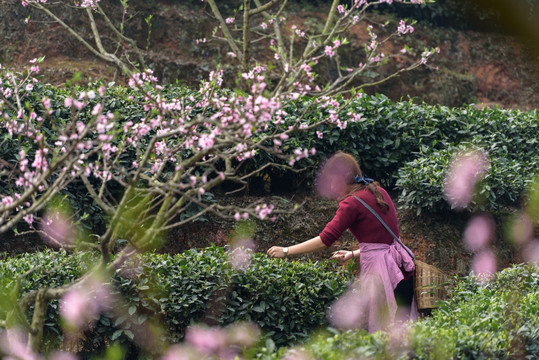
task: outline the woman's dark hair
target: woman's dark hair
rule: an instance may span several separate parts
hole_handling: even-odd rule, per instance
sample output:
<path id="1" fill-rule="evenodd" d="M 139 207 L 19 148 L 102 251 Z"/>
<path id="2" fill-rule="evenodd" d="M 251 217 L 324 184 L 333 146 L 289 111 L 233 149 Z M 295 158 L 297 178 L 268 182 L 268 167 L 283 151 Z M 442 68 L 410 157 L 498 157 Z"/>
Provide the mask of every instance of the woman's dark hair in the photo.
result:
<path id="1" fill-rule="evenodd" d="M 389 210 L 389 206 L 385 200 L 382 193 L 379 190 L 380 185 L 377 181 L 367 184 L 353 182 L 356 175 L 363 176 L 359 163 L 356 160 L 352 155 L 339 151 L 332 156 L 325 162 L 321 171 L 321 174 L 331 175 L 331 173 L 335 173 L 337 169 L 340 176 L 344 177 L 347 188 L 346 195 L 340 198 L 339 201 L 351 195 L 357 191 L 365 188 L 374 195 L 375 198 L 378 205 L 385 214 Z"/>

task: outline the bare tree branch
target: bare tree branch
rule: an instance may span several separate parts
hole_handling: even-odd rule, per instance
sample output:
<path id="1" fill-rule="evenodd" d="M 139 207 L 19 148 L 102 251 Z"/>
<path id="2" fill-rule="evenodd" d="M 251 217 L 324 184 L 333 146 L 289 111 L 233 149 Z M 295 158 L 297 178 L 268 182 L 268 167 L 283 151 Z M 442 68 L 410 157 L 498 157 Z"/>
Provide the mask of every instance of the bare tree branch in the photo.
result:
<path id="1" fill-rule="evenodd" d="M 261 5 L 259 1 L 255 1 L 257 2 L 257 7 L 254 9 L 250 9 L 249 11 L 249 15 L 252 16 L 253 16 L 259 13 L 264 12 L 270 9 L 274 6 L 280 2 L 285 1 L 283 0 L 272 0 L 267 3 L 263 5 Z"/>
<path id="2" fill-rule="evenodd" d="M 214 0 L 207 0 L 208 5 L 209 4 L 212 11 L 215 17 L 218 21 L 220 25 L 221 30 L 223 33 L 230 47 L 236 56 L 238 56 L 239 60 L 243 62 L 243 54 L 238 47 L 233 37 L 229 31 L 226 22 L 222 16 L 220 11 Z"/>

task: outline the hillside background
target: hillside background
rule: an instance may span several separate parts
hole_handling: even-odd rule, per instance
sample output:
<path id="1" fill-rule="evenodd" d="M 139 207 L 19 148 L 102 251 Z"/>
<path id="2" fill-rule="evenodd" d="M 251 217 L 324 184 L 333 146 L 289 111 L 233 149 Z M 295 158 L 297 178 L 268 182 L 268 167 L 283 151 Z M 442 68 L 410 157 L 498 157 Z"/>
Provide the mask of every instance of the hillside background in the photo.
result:
<path id="1" fill-rule="evenodd" d="M 379 7 L 370 14 L 371 21 L 380 22 L 407 17 L 417 19 L 411 45 L 418 48 L 439 46 L 441 51 L 428 67 L 408 73 L 377 87 L 366 89 L 367 93 L 383 93 L 393 100 L 416 98 L 427 103 L 456 107 L 473 104 L 478 107 L 497 106 L 510 109 L 534 110 L 539 102 L 539 0 L 496 1 L 441 0 L 433 4 L 412 7 L 399 5 Z M 193 0 L 131 0 L 129 4 L 131 17 L 126 24 L 126 34 L 136 40 L 140 47 L 147 50 L 150 65 L 163 83 L 179 82 L 196 87 L 218 63 L 227 64 L 227 44 L 217 42 L 197 43 L 196 39 L 209 38 L 216 24 L 204 2 Z M 34 10 L 21 6 L 19 1 L 0 0 L 0 64 L 5 67 L 22 70 L 29 60 L 39 56 L 46 56 L 41 68 L 42 80 L 60 86 L 80 72 L 83 82 L 101 80 L 125 83 L 114 67 L 98 60 L 62 27 Z M 452 273 L 466 273 L 469 269 L 471 254 L 462 249 L 461 234 L 469 215 L 465 213 L 416 215 L 406 211 L 398 211 L 403 240 L 416 252 L 418 258 L 429 261 Z M 275 244 L 288 245 L 316 236 L 336 210 L 336 204 L 317 198 L 308 188 L 304 193 L 284 194 L 284 198 L 305 203 L 294 216 L 279 219 L 274 223 L 252 223 L 252 231 L 260 252 Z M 237 237 L 233 223 L 218 219 L 208 218 L 172 234 L 163 251 L 178 252 L 191 247 L 201 247 L 213 243 L 224 245 Z M 323 23 L 330 1 L 290 0 L 288 23 L 301 25 Z M 13 253 L 42 248 L 40 239 L 29 235 L 11 237 L 0 241 L 0 252 Z M 520 259 L 503 238 L 503 223 L 500 222 L 495 247 L 501 267 Z M 89 27 L 79 12 L 69 10 L 62 13 L 64 20 L 89 34 Z M 351 50 L 368 38 L 363 23 L 354 28 Z M 246 196 L 272 196 L 253 189 L 249 192 L 228 200 L 241 201 Z M 354 241 L 348 233 L 334 249 L 353 246 Z M 102 0 L 101 4 L 113 13 L 119 9 L 119 2 Z M 323 77 L 332 78 L 333 64 L 329 63 L 319 74 Z M 220 1 L 232 14 L 234 1 Z M 320 259 L 329 256 L 329 250 L 310 257 Z M 146 20 L 152 14 L 151 28 Z"/>

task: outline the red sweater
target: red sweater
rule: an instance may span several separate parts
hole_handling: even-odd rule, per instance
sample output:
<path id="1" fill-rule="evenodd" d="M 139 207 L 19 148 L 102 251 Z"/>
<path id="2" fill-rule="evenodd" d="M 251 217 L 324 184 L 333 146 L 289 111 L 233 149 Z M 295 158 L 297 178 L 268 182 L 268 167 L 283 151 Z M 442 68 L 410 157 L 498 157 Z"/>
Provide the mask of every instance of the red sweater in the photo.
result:
<path id="1" fill-rule="evenodd" d="M 387 231 L 376 217 L 362 204 L 353 196 L 349 196 L 339 203 L 339 207 L 334 218 L 328 223 L 320 235 L 323 243 L 327 246 L 331 246 L 348 228 L 358 242 L 379 243 L 392 244 L 394 240 L 393 236 Z M 359 190 L 353 194 L 359 197 L 375 210 L 395 234 L 396 236 L 400 237 L 396 212 L 394 205 L 388 194 L 383 188 L 379 188 L 386 202 L 389 206 L 389 211 L 385 214 L 377 204 L 374 195 L 366 189 Z"/>

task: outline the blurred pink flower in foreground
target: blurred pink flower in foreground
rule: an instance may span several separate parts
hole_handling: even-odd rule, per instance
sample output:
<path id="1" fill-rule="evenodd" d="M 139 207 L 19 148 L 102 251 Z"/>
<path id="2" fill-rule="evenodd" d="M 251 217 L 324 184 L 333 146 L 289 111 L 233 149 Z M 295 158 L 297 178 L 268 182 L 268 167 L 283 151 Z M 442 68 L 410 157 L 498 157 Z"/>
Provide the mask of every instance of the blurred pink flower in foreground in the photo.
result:
<path id="1" fill-rule="evenodd" d="M 468 223 L 465 230 L 463 235 L 466 248 L 470 251 L 476 252 L 487 247 L 487 246 L 494 235 L 495 229 L 495 222 L 491 216 L 486 214 L 482 214 L 473 217 Z"/>
<path id="2" fill-rule="evenodd" d="M 325 167 L 318 173 L 316 180 L 316 190 L 320 196 L 332 199 L 335 199 L 343 195 L 347 191 L 349 182 L 355 174 L 348 174 L 348 167 L 344 162 L 342 163 L 334 162 L 336 163 L 331 164 L 331 168 Z"/>
<path id="3" fill-rule="evenodd" d="M 242 348 L 252 346 L 256 344 L 259 339 L 261 334 L 260 329 L 257 324 L 249 322 L 240 322 L 233 325 L 227 329 L 227 335 L 229 344 Z"/>
<path id="4" fill-rule="evenodd" d="M 4 356 L 3 359 L 11 359 L 34 360 L 43 359 L 39 355 L 32 352 L 27 345 L 27 338 L 26 334 L 21 331 L 17 329 L 7 329 L 6 331 L 0 334 L 0 349 Z"/>
<path id="5" fill-rule="evenodd" d="M 60 303 L 60 313 L 70 326 L 76 327 L 78 329 L 84 325 L 96 319 L 101 312 L 109 310 L 111 305 L 111 298 L 108 288 L 102 283 L 96 279 L 90 279 L 71 288 L 62 299 Z"/>
<path id="6" fill-rule="evenodd" d="M 496 273 L 497 269 L 497 262 L 495 254 L 490 249 L 486 249 L 476 253 L 473 259 L 472 268 L 473 274 L 480 280 L 489 280 Z"/>
<path id="7" fill-rule="evenodd" d="M 340 297 L 330 308 L 328 315 L 329 320 L 332 325 L 338 328 L 349 330 L 350 329 L 367 329 L 375 331 L 384 329 L 389 323 L 389 314 L 383 290 L 383 285 L 378 277 L 374 276 L 369 276 L 364 278 L 358 283 L 355 284 Z"/>
<path id="8" fill-rule="evenodd" d="M 537 239 L 533 239 L 535 240 L 529 242 L 523 249 L 522 252 L 523 256 L 523 260 L 528 263 L 533 263 L 537 265 L 539 265 L 539 240 Z"/>
<path id="9" fill-rule="evenodd" d="M 254 249 L 255 251 L 256 246 L 253 240 L 249 238 L 250 239 L 244 239 L 236 240 L 233 245 L 233 249 L 228 253 L 229 260 L 233 267 L 237 269 L 246 269 L 250 264 L 252 260 Z"/>
<path id="10" fill-rule="evenodd" d="M 226 344 L 226 335 L 222 329 L 218 328 L 208 328 L 199 326 L 195 326 L 187 329 L 185 337 L 186 342 L 192 345 L 198 350 L 204 353 L 211 354 L 216 354 L 225 348 Z"/>
<path id="11" fill-rule="evenodd" d="M 447 200 L 453 208 L 462 209 L 467 207 L 472 199 L 477 182 L 486 174 L 489 166 L 489 160 L 485 153 L 479 150 L 460 155 L 453 159 L 444 183 L 444 194 Z"/>
<path id="12" fill-rule="evenodd" d="M 56 248 L 72 245 L 75 235 L 75 231 L 67 216 L 59 212 L 55 211 L 56 212 L 48 212 L 43 218 L 41 224 L 42 236 L 45 242 L 49 245 Z"/>
<path id="13" fill-rule="evenodd" d="M 335 302 L 330 309 L 329 316 L 330 323 L 336 327 L 343 329 L 354 329 L 358 328 L 362 321 L 364 311 L 366 310 L 365 301 L 362 302 L 360 294 L 355 291 L 348 291 Z"/>

